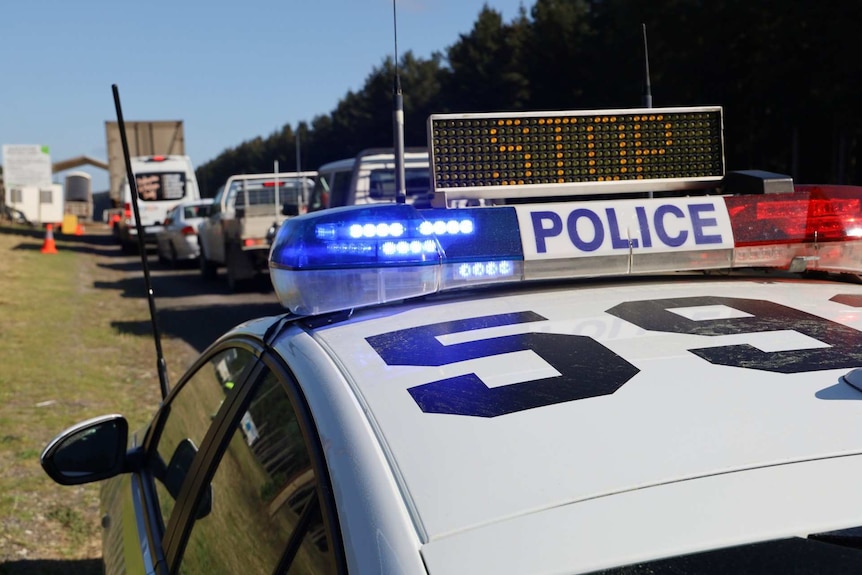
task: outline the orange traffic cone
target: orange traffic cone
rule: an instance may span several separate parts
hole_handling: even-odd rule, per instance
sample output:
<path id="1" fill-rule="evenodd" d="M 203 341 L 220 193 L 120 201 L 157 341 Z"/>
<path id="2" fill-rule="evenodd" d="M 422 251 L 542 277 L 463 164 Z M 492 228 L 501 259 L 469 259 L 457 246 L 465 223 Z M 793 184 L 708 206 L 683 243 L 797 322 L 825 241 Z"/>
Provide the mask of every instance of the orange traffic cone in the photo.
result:
<path id="1" fill-rule="evenodd" d="M 75 236 L 80 236 L 84 235 L 84 228 L 82 224 L 78 223 L 75 230 Z"/>
<path id="2" fill-rule="evenodd" d="M 41 249 L 41 253 L 46 254 L 54 254 L 58 253 L 56 247 L 53 232 L 53 225 L 49 223 L 46 227 L 46 235 Z"/>

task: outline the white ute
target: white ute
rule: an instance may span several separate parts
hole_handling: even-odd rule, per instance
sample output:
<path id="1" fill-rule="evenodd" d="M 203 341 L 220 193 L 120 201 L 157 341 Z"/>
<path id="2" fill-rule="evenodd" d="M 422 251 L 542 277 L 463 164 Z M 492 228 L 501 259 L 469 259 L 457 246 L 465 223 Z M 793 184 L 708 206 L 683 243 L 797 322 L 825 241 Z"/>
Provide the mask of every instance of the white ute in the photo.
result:
<path id="1" fill-rule="evenodd" d="M 286 219 L 307 212 L 307 197 L 315 185 L 316 171 L 293 172 L 232 175 L 215 195 L 209 216 L 199 225 L 200 261 L 201 275 L 206 279 L 215 279 L 219 267 L 225 267 L 228 284 L 232 291 L 238 290 L 249 280 L 268 272 L 267 259 L 272 238 L 279 225 Z"/>

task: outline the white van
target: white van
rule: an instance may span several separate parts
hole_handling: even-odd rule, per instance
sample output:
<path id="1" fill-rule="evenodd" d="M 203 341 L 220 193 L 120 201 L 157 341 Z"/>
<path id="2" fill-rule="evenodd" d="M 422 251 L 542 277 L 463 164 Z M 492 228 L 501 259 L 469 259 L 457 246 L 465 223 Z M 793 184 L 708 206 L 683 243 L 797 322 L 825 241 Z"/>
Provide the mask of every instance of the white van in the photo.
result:
<path id="1" fill-rule="evenodd" d="M 366 149 L 355 157 L 328 163 L 317 169 L 318 177 L 309 201 L 309 211 L 348 205 L 395 202 L 395 156 L 391 149 Z M 427 149 L 408 149 L 404 155 L 406 199 L 408 203 L 424 204 L 429 202 L 431 193 L 430 166 Z"/>
<path id="2" fill-rule="evenodd" d="M 131 167 L 135 178 L 138 195 L 138 208 L 144 233 L 145 243 L 156 244 L 156 236 L 163 228 L 163 223 L 169 210 L 184 201 L 195 201 L 200 199 L 200 192 L 191 160 L 188 156 L 170 155 L 131 157 Z M 121 183 L 123 202 L 123 216 L 115 226 L 114 231 L 124 251 L 135 251 L 138 245 L 137 230 L 130 186 L 125 177 Z"/>

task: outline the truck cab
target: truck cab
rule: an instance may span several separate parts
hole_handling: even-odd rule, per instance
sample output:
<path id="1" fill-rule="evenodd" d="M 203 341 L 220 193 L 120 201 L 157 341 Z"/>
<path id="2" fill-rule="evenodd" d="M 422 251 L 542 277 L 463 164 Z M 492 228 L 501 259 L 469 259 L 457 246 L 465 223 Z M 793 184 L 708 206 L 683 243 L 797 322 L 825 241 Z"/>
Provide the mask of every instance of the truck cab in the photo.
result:
<path id="1" fill-rule="evenodd" d="M 309 200 L 309 212 L 333 207 L 359 204 L 390 203 L 395 200 L 395 155 L 391 149 L 373 148 L 360 152 L 357 156 L 328 163 L 318 169 L 318 178 Z M 427 151 L 423 148 L 408 148 L 404 155 L 405 181 L 407 203 L 421 203 L 429 201 L 431 188 L 430 177 L 430 165 Z"/>

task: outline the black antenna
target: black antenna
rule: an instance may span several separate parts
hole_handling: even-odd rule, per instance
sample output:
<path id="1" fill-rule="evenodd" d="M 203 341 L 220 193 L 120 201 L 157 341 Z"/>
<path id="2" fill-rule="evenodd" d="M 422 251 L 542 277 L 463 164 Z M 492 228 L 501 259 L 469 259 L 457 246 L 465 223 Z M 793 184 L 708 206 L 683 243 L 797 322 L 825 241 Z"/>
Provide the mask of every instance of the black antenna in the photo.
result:
<path id="1" fill-rule="evenodd" d="M 395 67 L 394 92 L 393 100 L 394 110 L 393 114 L 394 134 L 395 176 L 395 184 L 396 202 L 402 204 L 406 202 L 406 192 L 404 158 L 404 122 L 403 101 L 399 70 L 397 38 L 397 23 L 396 0 L 393 0 L 393 15 L 394 37 L 395 57 L 394 61 Z"/>
<path id="2" fill-rule="evenodd" d="M 648 108 L 652 108 L 652 100 L 650 76 L 647 37 L 646 27 L 645 23 L 642 23 L 642 29 L 644 52 L 645 74 L 645 92 L 642 99 L 643 107 Z"/>
<path id="3" fill-rule="evenodd" d="M 157 322 L 154 296 L 149 271 L 147 256 L 144 239 L 144 232 L 139 214 L 138 199 L 138 194 L 135 177 L 132 171 L 128 144 L 117 84 L 112 85 L 113 94 L 126 167 L 127 177 L 131 192 L 131 202 L 135 216 L 139 251 L 141 256 L 153 333 L 154 337 L 157 357 L 157 368 L 162 399 L 168 395 L 169 387 L 166 363 L 161 346 L 160 333 Z"/>

